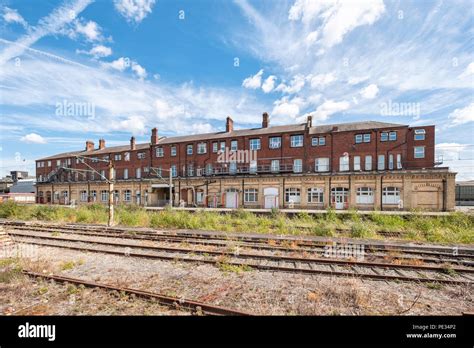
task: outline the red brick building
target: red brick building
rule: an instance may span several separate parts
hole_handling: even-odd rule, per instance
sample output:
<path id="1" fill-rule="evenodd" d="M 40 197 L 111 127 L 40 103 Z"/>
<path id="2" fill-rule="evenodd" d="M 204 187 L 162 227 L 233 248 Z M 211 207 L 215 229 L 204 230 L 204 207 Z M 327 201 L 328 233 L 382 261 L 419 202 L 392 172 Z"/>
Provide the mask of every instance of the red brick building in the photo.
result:
<path id="1" fill-rule="evenodd" d="M 406 125 L 372 121 L 327 125 L 313 125 L 311 115 L 304 124 L 271 126 L 268 114 L 263 113 L 261 127 L 249 129 L 234 129 L 232 118 L 227 118 L 225 131 L 213 133 L 171 137 L 160 137 L 157 128 L 153 129 L 149 143 L 137 144 L 132 136 L 129 145 L 106 147 L 105 140 L 101 139 L 97 148 L 88 140 L 84 150 L 60 154 L 37 160 L 38 202 L 66 204 L 73 200 L 77 203 L 108 200 L 107 181 L 109 177 L 109 165 L 113 166 L 117 203 L 134 203 L 151 206 L 168 204 L 170 191 L 169 175 L 172 175 L 172 193 L 175 204 L 194 206 L 283 208 L 290 207 L 322 209 L 331 206 L 337 209 L 355 208 L 360 209 L 409 209 L 450 210 L 454 208 L 454 174 L 443 168 L 435 167 L 435 126 L 410 127 Z"/>

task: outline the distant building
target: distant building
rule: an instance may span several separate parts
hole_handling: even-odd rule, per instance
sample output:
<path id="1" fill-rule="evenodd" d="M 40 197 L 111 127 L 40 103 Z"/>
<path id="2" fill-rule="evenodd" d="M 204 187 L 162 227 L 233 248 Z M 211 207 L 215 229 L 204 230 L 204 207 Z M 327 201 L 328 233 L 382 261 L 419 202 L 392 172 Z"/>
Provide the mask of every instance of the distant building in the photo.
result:
<path id="1" fill-rule="evenodd" d="M 474 180 L 469 180 L 471 181 L 464 181 L 456 182 L 455 191 L 455 197 L 456 205 L 459 206 L 474 206 Z"/>
<path id="2" fill-rule="evenodd" d="M 36 182 L 36 177 L 28 177 L 28 172 L 24 171 L 11 171 L 10 175 L 0 180 L 0 202 L 10 200 L 20 203 L 35 203 L 35 196 L 36 190 L 35 186 Z"/>
<path id="3" fill-rule="evenodd" d="M 10 175 L 13 181 L 16 182 L 19 180 L 30 178 L 27 171 L 10 171 Z"/>

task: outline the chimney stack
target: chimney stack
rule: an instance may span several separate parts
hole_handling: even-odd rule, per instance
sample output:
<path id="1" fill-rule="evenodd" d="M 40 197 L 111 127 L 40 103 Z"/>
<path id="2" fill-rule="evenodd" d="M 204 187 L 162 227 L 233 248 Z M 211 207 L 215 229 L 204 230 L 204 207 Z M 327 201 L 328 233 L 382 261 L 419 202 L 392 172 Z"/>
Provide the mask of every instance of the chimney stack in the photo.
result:
<path id="1" fill-rule="evenodd" d="M 226 131 L 227 133 L 232 132 L 233 132 L 233 121 L 231 117 L 229 115 L 226 120 Z"/>
<path id="2" fill-rule="evenodd" d="M 136 148 L 136 146 L 135 137 L 132 136 L 130 140 L 130 148 L 131 150 L 135 150 Z"/>
<path id="3" fill-rule="evenodd" d="M 268 128 L 269 124 L 269 116 L 267 112 L 264 112 L 262 115 L 262 128 Z"/>
<path id="4" fill-rule="evenodd" d="M 99 139 L 99 150 L 101 150 L 105 148 L 105 139 Z"/>
<path id="5" fill-rule="evenodd" d="M 94 150 L 94 142 L 90 140 L 87 140 L 86 143 L 86 151 L 90 151 Z"/>
<path id="6" fill-rule="evenodd" d="M 312 117 L 313 116 L 309 115 L 307 117 L 307 127 L 310 128 L 312 127 Z"/>
<path id="7" fill-rule="evenodd" d="M 151 142 L 152 145 L 154 145 L 158 144 L 158 130 L 156 127 L 152 129 Z"/>

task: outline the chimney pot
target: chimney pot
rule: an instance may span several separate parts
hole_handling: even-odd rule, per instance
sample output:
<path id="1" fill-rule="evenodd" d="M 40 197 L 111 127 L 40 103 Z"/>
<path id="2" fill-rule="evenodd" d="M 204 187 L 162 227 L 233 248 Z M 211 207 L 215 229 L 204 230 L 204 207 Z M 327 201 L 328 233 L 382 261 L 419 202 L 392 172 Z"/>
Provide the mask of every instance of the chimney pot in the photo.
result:
<path id="1" fill-rule="evenodd" d="M 101 150 L 105 148 L 105 139 L 99 139 L 99 149 Z"/>
<path id="2" fill-rule="evenodd" d="M 233 121 L 231 117 L 229 115 L 226 120 L 226 131 L 227 133 L 232 132 L 233 132 Z"/>
<path id="3" fill-rule="evenodd" d="M 136 146 L 135 137 L 132 136 L 130 140 L 130 148 L 131 150 L 135 150 L 136 148 Z"/>
<path id="4" fill-rule="evenodd" d="M 86 143 L 86 151 L 90 151 L 94 150 L 94 142 L 90 140 L 87 140 Z"/>
<path id="5" fill-rule="evenodd" d="M 158 139 L 159 141 L 158 134 L 158 130 L 156 127 L 152 129 L 151 142 L 151 144 L 155 145 L 158 144 Z"/>
<path id="6" fill-rule="evenodd" d="M 313 116 L 309 115 L 307 117 L 307 124 L 308 128 L 311 128 L 312 126 L 312 117 Z"/>
<path id="7" fill-rule="evenodd" d="M 269 124 L 269 116 L 267 112 L 264 112 L 262 115 L 262 128 L 268 128 Z"/>

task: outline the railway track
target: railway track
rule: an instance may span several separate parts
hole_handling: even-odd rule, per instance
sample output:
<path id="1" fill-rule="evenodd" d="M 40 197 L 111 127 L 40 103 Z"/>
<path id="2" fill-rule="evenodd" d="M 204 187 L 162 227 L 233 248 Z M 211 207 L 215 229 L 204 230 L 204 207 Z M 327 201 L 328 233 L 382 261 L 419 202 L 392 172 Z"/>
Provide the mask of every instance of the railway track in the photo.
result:
<path id="1" fill-rule="evenodd" d="M 74 226 L 51 226 L 39 224 L 28 225 L 7 225 L 11 235 L 14 233 L 21 234 L 17 231 L 38 232 L 48 232 L 52 234 L 78 235 L 92 237 L 106 237 L 149 242 L 176 244 L 191 246 L 200 245 L 217 249 L 218 254 L 229 253 L 228 249 L 245 250 L 263 250 L 279 255 L 285 254 L 298 255 L 305 257 L 324 257 L 328 243 L 322 243 L 312 247 L 302 247 L 295 243 L 291 247 L 279 245 L 274 245 L 273 239 L 268 239 L 267 244 L 243 242 L 223 237 L 219 240 L 202 237 L 198 239 L 184 235 L 177 236 L 160 231 L 155 233 L 145 232 L 128 233 L 114 228 L 115 232 L 111 232 L 107 229 L 93 228 L 81 230 Z M 429 250 L 401 250 L 393 248 L 376 248 L 368 246 L 364 251 L 365 257 L 373 262 L 377 261 L 393 263 L 412 264 L 454 264 L 468 266 L 474 266 L 474 255 L 461 252 L 455 256 L 449 253 Z M 181 251 L 188 252 L 213 253 L 214 251 L 193 249 Z M 168 250 L 176 249 L 172 247 Z M 241 252 L 242 256 L 246 254 Z"/>
<path id="2" fill-rule="evenodd" d="M 0 225 L 19 230 L 40 230 L 54 232 L 73 232 L 84 235 L 124 237 L 128 239 L 162 241 L 179 243 L 224 246 L 231 242 L 239 243 L 238 246 L 251 249 L 291 252 L 297 251 L 304 252 L 320 252 L 329 245 L 331 241 L 316 241 L 308 239 L 284 236 L 250 236 L 219 234 L 212 234 L 196 231 L 133 231 L 122 229 L 99 226 L 55 225 L 49 225 L 34 223 L 12 222 L 0 221 Z M 474 249 L 459 247 L 455 249 L 451 247 L 432 247 L 408 245 L 388 245 L 381 243 L 360 241 L 356 243 L 364 245 L 366 253 L 388 253 L 403 258 L 407 258 L 401 254 L 414 255 L 418 258 L 433 257 L 433 259 L 426 259 L 426 261 L 441 262 L 463 262 L 462 258 L 467 258 L 465 264 L 470 265 L 474 264 Z"/>
<path id="3" fill-rule="evenodd" d="M 226 316 L 248 316 L 252 314 L 223 307 L 222 307 L 187 299 L 167 296 L 157 293 L 136 289 L 120 287 L 74 278 L 67 277 L 56 275 L 47 275 L 26 270 L 23 270 L 22 274 L 35 278 L 50 280 L 57 282 L 81 285 L 92 288 L 100 288 L 105 290 L 122 292 L 135 295 L 138 297 L 155 300 L 162 305 L 164 305 L 173 309 L 184 309 L 198 314 Z"/>
<path id="4" fill-rule="evenodd" d="M 46 235 L 42 232 L 29 233 L 9 231 L 10 235 L 15 237 L 17 242 L 91 252 L 111 254 L 125 256 L 176 261 L 213 264 L 219 266 L 225 264 L 244 268 L 283 272 L 313 274 L 322 274 L 338 276 L 352 276 L 380 280 L 427 282 L 434 283 L 474 285 L 474 268 L 445 265 L 440 266 L 428 265 L 394 264 L 386 263 L 327 258 L 299 257 L 276 255 L 268 255 L 207 250 L 162 246 L 152 246 L 93 239 L 75 238 Z"/>

